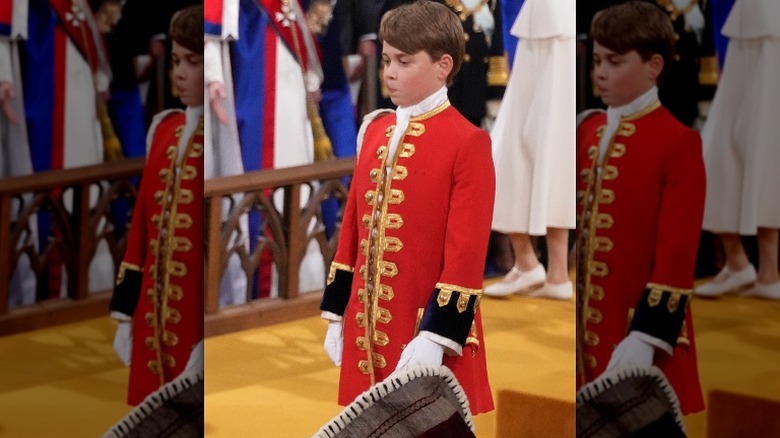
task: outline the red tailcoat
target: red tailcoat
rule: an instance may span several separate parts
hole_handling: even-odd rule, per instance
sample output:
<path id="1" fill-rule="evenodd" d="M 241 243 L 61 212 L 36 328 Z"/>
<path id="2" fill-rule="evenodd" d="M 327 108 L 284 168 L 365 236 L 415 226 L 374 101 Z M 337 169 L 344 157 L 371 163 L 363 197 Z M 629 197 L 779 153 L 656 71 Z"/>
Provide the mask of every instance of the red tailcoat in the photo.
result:
<path id="1" fill-rule="evenodd" d="M 651 328 L 646 332 L 655 336 L 666 328 L 671 335 L 670 344 L 675 346 L 672 357 L 657 349 L 655 362 L 665 373 L 680 399 L 683 412 L 690 413 L 704 409 L 697 369 L 691 312 L 686 310 L 693 286 L 695 262 L 702 221 L 705 190 L 705 177 L 700 136 L 696 132 L 684 126 L 657 102 L 641 112 L 623 118 L 601 165 L 597 164 L 599 141 L 606 125 L 606 113 L 585 120 L 577 130 L 578 199 L 578 290 L 581 307 L 581 343 L 578 385 L 591 381 L 604 371 L 615 347 L 626 335 L 630 324 Z M 650 309 L 652 315 L 639 310 L 634 317 L 634 309 Z M 677 314 L 677 325 L 668 329 Z"/>
<path id="2" fill-rule="evenodd" d="M 381 381 L 394 371 L 403 349 L 420 330 L 430 331 L 465 345 L 462 356 L 445 356 L 443 364 L 451 368 L 466 391 L 473 414 L 494 409 L 487 373 L 479 303 L 482 294 L 484 264 L 493 208 L 495 181 L 489 136 L 485 131 L 475 128 L 447 102 L 428 113 L 412 118 L 393 158 L 388 156 L 388 144 L 396 125 L 393 114 L 379 116 L 368 127 L 356 165 L 345 210 L 338 248 L 331 268 L 322 308 L 343 315 L 344 345 L 338 403 L 345 405 L 374 383 Z M 333 277 L 348 273 L 349 281 L 340 284 Z M 387 178 L 382 177 L 387 164 L 390 170 Z M 334 300 L 343 304 L 330 306 Z"/>
<path id="3" fill-rule="evenodd" d="M 185 114 L 179 111 L 165 117 L 157 127 L 144 170 L 127 241 L 127 247 L 117 282 L 121 284 L 128 271 L 141 271 L 140 294 L 133 318 L 133 344 L 130 371 L 128 403 L 136 405 L 163 384 L 172 380 L 183 371 L 192 350 L 203 337 L 204 220 L 203 186 L 203 123 L 202 118 L 180 161 L 177 146 L 185 124 Z"/>

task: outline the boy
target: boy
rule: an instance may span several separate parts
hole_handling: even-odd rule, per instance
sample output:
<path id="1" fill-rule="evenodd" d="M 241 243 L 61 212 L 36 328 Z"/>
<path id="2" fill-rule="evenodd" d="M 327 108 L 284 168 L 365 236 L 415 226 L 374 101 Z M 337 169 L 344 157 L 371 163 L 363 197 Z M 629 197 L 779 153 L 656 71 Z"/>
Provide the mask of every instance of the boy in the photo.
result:
<path id="1" fill-rule="evenodd" d="M 691 413 L 704 409 L 697 370 L 692 319 L 688 309 L 703 211 L 705 180 L 700 138 L 697 133 L 681 124 L 659 103 L 657 84 L 673 60 L 674 34 L 669 18 L 655 5 L 633 1 L 605 9 L 595 16 L 592 24 L 594 79 L 608 109 L 583 121 L 577 131 L 578 261 L 578 385 L 592 381 L 606 369 L 630 365 L 648 367 L 654 364 L 662 369 L 678 395 L 683 413 Z"/>
<path id="2" fill-rule="evenodd" d="M 135 206 L 125 254 L 117 279 L 117 284 L 110 306 L 112 316 L 119 321 L 114 347 L 122 361 L 130 367 L 128 403 L 134 406 L 163 384 L 172 380 L 182 372 L 194 348 L 203 338 L 203 208 L 203 6 L 193 6 L 176 13 L 171 22 L 173 80 L 186 111 L 171 110 L 158 114 L 152 124 L 147 138 L 150 148 Z"/>
<path id="3" fill-rule="evenodd" d="M 490 228 L 494 189 L 494 176 L 489 136 L 469 123 L 447 100 L 447 88 L 460 67 L 464 52 L 464 37 L 459 19 L 447 7 L 433 2 L 420 1 L 389 11 L 380 24 L 385 81 L 397 110 L 378 111 L 366 117 L 359 136 L 359 154 L 345 210 L 338 248 L 331 267 L 321 306 L 323 317 L 330 321 L 325 343 L 326 352 L 341 370 L 339 404 L 346 405 L 367 388 L 398 370 L 420 366 L 449 366 L 463 386 L 474 414 L 494 409 L 487 377 L 479 304 L 482 293 L 484 260 Z"/>

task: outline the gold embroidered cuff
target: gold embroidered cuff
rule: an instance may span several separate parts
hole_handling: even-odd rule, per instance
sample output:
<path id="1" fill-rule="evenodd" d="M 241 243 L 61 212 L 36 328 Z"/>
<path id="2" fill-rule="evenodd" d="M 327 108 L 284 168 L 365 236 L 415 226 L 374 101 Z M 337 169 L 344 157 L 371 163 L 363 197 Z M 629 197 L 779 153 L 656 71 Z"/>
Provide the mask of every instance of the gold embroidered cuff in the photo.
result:
<path id="1" fill-rule="evenodd" d="M 462 287 L 450 284 L 441 283 L 437 283 L 435 288 L 440 290 L 437 298 L 437 302 L 440 308 L 446 306 L 450 301 L 453 292 L 459 293 L 457 305 L 457 309 L 459 313 L 463 313 L 467 309 L 470 296 L 474 295 L 477 297 L 475 301 L 475 312 L 478 307 L 483 293 L 483 289 L 474 289 Z"/>
<path id="2" fill-rule="evenodd" d="M 692 296 L 692 290 L 654 283 L 648 283 L 640 298 L 630 323 L 629 331 L 635 330 L 644 333 L 662 340 L 673 346 L 676 345 L 687 312 L 687 308 Z"/>

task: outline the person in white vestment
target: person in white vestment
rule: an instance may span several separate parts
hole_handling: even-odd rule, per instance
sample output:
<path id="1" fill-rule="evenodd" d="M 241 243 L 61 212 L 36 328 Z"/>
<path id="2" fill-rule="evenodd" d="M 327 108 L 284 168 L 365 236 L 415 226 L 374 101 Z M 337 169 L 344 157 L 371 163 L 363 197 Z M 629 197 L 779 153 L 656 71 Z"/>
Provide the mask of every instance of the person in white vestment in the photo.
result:
<path id="1" fill-rule="evenodd" d="M 568 234 L 575 226 L 575 8 L 574 0 L 526 0 L 511 30 L 512 34 L 520 38 L 507 89 L 491 133 L 496 174 L 496 197 L 492 229 L 510 235 L 515 256 L 514 266 L 502 280 L 486 287 L 485 294 L 491 296 L 507 296 L 515 293 L 558 299 L 568 299 L 574 294 L 567 267 Z M 546 235 L 549 260 L 547 271 L 537 258 L 530 236 Z"/>
<path id="2" fill-rule="evenodd" d="M 776 85 L 780 74 L 780 5 L 777 0 L 737 0 L 721 30 L 730 40 L 720 80 L 702 135 L 707 176 L 707 187 L 703 229 L 717 233 L 725 250 L 726 264 L 712 280 L 695 288 L 696 295 L 711 297 L 732 293 L 780 301 L 780 279 L 778 275 L 778 230 L 780 226 L 780 197 L 777 192 L 780 182 L 780 147 L 777 142 L 780 137 L 780 88 Z M 750 263 L 741 242 L 741 236 L 757 235 L 759 259 L 758 270 Z"/>
<path id="3" fill-rule="evenodd" d="M 0 179 L 15 176 L 28 175 L 32 173 L 32 165 L 24 115 L 23 91 L 18 52 L 20 42 L 26 38 L 27 22 L 27 3 L 23 0 L 0 0 L 0 4 L 6 8 L 10 6 L 11 13 L 9 23 L 0 23 L 8 25 L 8 34 L 0 33 Z M 18 260 L 9 285 L 9 307 L 34 303 L 35 298 L 35 275 L 26 256 L 21 256 Z M 19 240 L 17 248 L 35 242 L 37 238 L 34 216 L 30 221 L 29 232 Z M 11 222 L 16 221 L 20 206 L 15 198 L 11 203 Z"/>

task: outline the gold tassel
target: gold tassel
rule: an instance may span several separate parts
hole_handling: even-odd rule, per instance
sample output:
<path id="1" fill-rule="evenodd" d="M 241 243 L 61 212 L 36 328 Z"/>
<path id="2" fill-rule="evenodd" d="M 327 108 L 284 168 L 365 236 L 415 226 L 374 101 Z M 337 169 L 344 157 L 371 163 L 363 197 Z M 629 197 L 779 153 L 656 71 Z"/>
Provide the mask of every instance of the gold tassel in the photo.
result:
<path id="1" fill-rule="evenodd" d="M 717 85 L 719 78 L 719 72 L 717 58 L 716 56 L 709 56 L 707 57 L 702 57 L 700 61 L 699 84 L 705 86 L 713 86 Z"/>
<path id="2" fill-rule="evenodd" d="M 487 82 L 488 86 L 506 86 L 509 78 L 509 68 L 507 58 L 503 56 L 491 56 L 489 59 Z"/>
<path id="3" fill-rule="evenodd" d="M 97 113 L 100 124 L 103 141 L 104 162 L 120 161 L 124 159 L 120 142 L 114 130 L 109 116 L 105 104 L 101 102 L 97 104 Z"/>
<path id="4" fill-rule="evenodd" d="M 334 159 L 334 154 L 332 144 L 326 132 L 316 104 L 310 99 L 307 100 L 307 114 L 310 121 L 314 140 L 314 157 L 315 161 L 325 161 Z"/>

